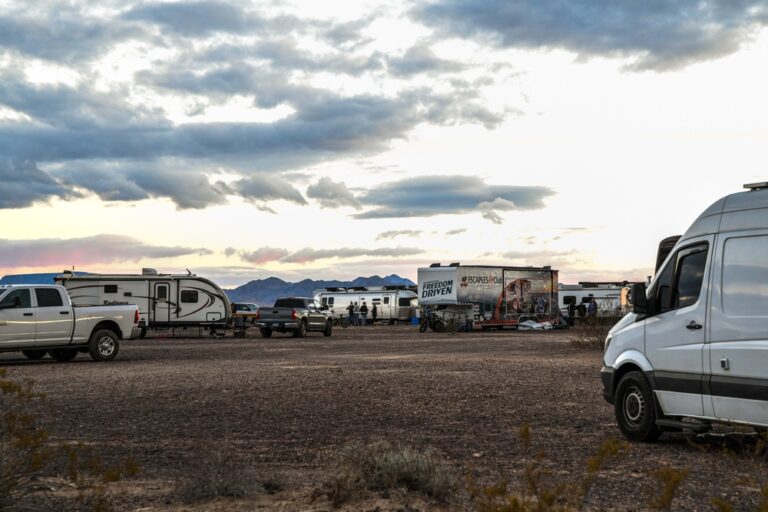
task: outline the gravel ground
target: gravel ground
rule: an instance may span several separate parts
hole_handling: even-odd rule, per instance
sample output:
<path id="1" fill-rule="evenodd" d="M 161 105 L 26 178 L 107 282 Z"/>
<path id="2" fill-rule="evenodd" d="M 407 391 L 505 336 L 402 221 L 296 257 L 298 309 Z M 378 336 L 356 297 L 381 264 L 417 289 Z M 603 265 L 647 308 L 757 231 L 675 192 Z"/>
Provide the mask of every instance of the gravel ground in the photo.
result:
<path id="1" fill-rule="evenodd" d="M 47 397 L 37 410 L 56 440 L 82 442 L 97 449 L 107 463 L 132 457 L 142 470 L 138 476 L 122 483 L 124 510 L 331 510 L 327 500 L 313 497 L 338 449 L 351 441 L 389 440 L 419 448 L 436 447 L 462 477 L 471 473 L 487 484 L 509 477 L 518 488 L 523 470 L 540 454 L 554 481 L 570 481 L 584 473 L 586 461 L 606 440 L 619 438 L 611 406 L 602 399 L 599 377 L 601 353 L 571 346 L 568 331 L 421 334 L 411 326 L 380 326 L 369 328 L 337 329 L 329 339 L 315 332 L 301 340 L 278 334 L 263 340 L 255 329 L 244 338 L 155 338 L 125 342 L 116 361 L 96 364 L 82 354 L 72 363 L 20 360 L 15 353 L 0 354 L 0 362 L 12 379 L 31 378 Z M 738 510 L 755 510 L 761 496 L 758 481 L 766 482 L 766 465 L 748 450 L 732 449 L 750 437 L 739 433 L 693 440 L 681 434 L 667 434 L 657 444 L 632 444 L 627 454 L 607 466 L 596 479 L 586 507 L 595 510 L 645 510 L 653 493 L 661 488 L 651 473 L 664 465 L 691 470 L 673 502 L 672 510 L 712 510 L 711 498 L 727 499 Z M 182 505 L 172 491 L 175 483 L 222 459 L 262 480 L 279 480 L 281 491 L 241 500 Z M 464 492 L 449 506 L 436 506 L 417 496 L 396 493 L 388 496 L 373 495 L 347 506 L 346 510 L 467 510 L 472 508 Z M 532 447 L 527 448 L 518 435 L 524 423 L 532 428 Z"/>

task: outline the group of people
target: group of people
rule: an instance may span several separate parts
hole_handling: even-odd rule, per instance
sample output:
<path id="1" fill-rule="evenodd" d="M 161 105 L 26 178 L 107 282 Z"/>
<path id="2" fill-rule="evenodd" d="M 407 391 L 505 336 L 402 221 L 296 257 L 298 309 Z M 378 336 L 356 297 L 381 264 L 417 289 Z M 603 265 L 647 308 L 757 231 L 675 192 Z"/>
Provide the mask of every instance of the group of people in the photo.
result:
<path id="1" fill-rule="evenodd" d="M 369 308 L 364 300 L 360 306 L 359 303 L 350 301 L 350 304 L 347 306 L 349 325 L 363 326 L 367 325 L 367 317 L 369 312 Z M 372 319 L 371 323 L 372 325 L 376 322 L 378 313 L 377 306 L 375 302 L 370 310 Z"/>

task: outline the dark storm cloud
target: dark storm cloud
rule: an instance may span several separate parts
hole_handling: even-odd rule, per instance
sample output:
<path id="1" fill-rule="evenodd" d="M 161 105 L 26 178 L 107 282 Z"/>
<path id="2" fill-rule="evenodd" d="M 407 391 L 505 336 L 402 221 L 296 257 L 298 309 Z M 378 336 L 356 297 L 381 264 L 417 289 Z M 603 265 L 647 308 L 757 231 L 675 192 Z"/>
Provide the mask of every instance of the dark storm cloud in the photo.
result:
<path id="1" fill-rule="evenodd" d="M 307 196 L 314 199 L 317 199 L 322 207 L 333 208 L 337 208 L 345 206 L 350 206 L 357 209 L 361 208 L 360 202 L 350 191 L 343 182 L 335 182 L 327 177 L 323 177 L 316 183 L 308 187 L 307 192 Z"/>
<path id="2" fill-rule="evenodd" d="M 240 33 L 258 30 L 264 24 L 261 18 L 246 11 L 239 6 L 225 2 L 209 1 L 185 2 L 164 2 L 140 4 L 132 8 L 122 16 L 126 20 L 137 20 L 161 25 L 163 29 L 187 36 L 204 35 L 214 32 Z"/>
<path id="3" fill-rule="evenodd" d="M 298 190 L 286 181 L 274 176 L 262 176 L 239 180 L 230 186 L 231 190 L 250 201 L 261 202 L 276 200 L 284 200 L 301 205 L 305 205 L 308 203 Z"/>
<path id="4" fill-rule="evenodd" d="M 212 254 L 208 249 L 151 245 L 135 238 L 117 235 L 103 234 L 89 237 L 60 239 L 56 238 L 29 240 L 0 240 L 0 266 L 58 266 L 67 267 L 73 265 L 79 266 L 96 263 L 110 263 L 124 261 L 137 261 L 153 258 L 168 258 L 193 254 L 202 255 Z"/>
<path id="5" fill-rule="evenodd" d="M 692 63 L 720 57 L 737 51 L 741 44 L 750 40 L 757 30 L 768 23 L 768 8 L 763 0 L 685 0 L 674 2 L 648 2 L 628 0 L 577 0 L 566 2 L 558 0 L 441 0 L 418 7 L 413 13 L 417 19 L 444 32 L 466 37 L 487 36 L 506 48 L 562 48 L 586 56 L 632 56 L 637 58 L 633 68 L 662 70 L 680 68 Z"/>
<path id="6" fill-rule="evenodd" d="M 373 206 L 370 210 L 354 216 L 361 219 L 374 218 L 425 217 L 443 214 L 460 214 L 480 212 L 483 216 L 495 223 L 502 222 L 498 212 L 504 211 L 541 209 L 545 207 L 544 198 L 555 194 L 553 190 L 546 187 L 490 185 L 473 176 L 426 176 L 406 179 L 383 184 L 369 191 L 360 199 L 364 206 Z"/>
<path id="7" fill-rule="evenodd" d="M 410 48 L 400 57 L 392 58 L 388 60 L 388 70 L 395 75 L 402 76 L 410 76 L 423 73 L 428 74 L 438 74 L 459 72 L 466 69 L 466 66 L 454 61 L 442 59 L 436 56 L 429 46 L 421 44 Z"/>
<path id="8" fill-rule="evenodd" d="M 0 209 L 13 208 L 21 208 L 29 206 L 35 202 L 48 200 L 53 197 L 69 198 L 79 196 L 76 192 L 71 191 L 46 173 L 38 168 L 34 162 L 27 160 L 18 160 L 0 159 Z"/>

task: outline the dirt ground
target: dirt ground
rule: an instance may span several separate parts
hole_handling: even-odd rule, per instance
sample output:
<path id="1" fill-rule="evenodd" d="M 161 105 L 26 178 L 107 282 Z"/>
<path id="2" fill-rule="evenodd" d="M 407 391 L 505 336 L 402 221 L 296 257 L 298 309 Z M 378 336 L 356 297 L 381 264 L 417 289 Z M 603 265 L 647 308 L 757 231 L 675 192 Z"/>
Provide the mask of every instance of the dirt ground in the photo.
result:
<path id="1" fill-rule="evenodd" d="M 0 354 L 0 362 L 12 379 L 31 378 L 47 397 L 37 411 L 56 440 L 81 442 L 96 449 L 107 463 L 133 458 L 141 473 L 119 484 L 123 510 L 333 510 L 326 498 L 314 495 L 329 471 L 335 452 L 351 441 L 387 440 L 420 449 L 432 447 L 440 451 L 462 479 L 471 473 L 488 485 L 508 477 L 517 488 L 524 470 L 540 452 L 555 481 L 570 481 L 584 474 L 587 459 L 608 439 L 620 438 L 611 406 L 602 399 L 599 377 L 601 352 L 570 345 L 570 331 L 421 334 L 412 326 L 379 326 L 366 328 L 336 329 L 329 339 L 316 332 L 301 340 L 278 334 L 264 340 L 254 328 L 243 338 L 153 338 L 124 342 L 116 361 L 95 364 L 84 353 L 71 363 L 22 360 L 17 353 Z M 694 440 L 681 434 L 666 434 L 657 444 L 632 444 L 627 454 L 609 464 L 597 477 L 587 504 L 593 510 L 648 510 L 650 497 L 662 487 L 651 474 L 661 467 L 688 468 L 691 472 L 678 490 L 672 510 L 713 510 L 712 498 L 729 500 L 736 510 L 754 510 L 761 496 L 756 478 L 765 483 L 765 465 L 747 450 L 725 453 L 749 436 L 738 434 Z M 277 493 L 263 492 L 243 500 L 220 500 L 189 505 L 180 502 L 174 490 L 177 483 L 221 460 L 261 479 L 277 482 Z M 463 491 L 450 505 L 439 505 L 412 493 L 374 494 L 345 506 L 342 510 L 473 510 L 470 500 Z M 532 448 L 526 448 L 518 433 L 525 423 L 532 429 Z"/>

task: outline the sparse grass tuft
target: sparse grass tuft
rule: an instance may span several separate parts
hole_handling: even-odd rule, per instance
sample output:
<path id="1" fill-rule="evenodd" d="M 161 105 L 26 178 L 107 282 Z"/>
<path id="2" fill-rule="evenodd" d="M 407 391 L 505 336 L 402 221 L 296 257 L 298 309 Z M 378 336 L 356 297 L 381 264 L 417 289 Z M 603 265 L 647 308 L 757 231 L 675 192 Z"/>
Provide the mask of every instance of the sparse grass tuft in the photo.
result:
<path id="1" fill-rule="evenodd" d="M 220 498 L 245 498 L 256 494 L 258 482 L 254 473 L 237 466 L 225 452 L 202 449 L 197 452 L 201 454 L 191 465 L 189 476 L 178 483 L 174 493 L 176 498 L 185 503 L 192 503 L 208 501 Z"/>
<path id="2" fill-rule="evenodd" d="M 386 492 L 399 489 L 420 492 L 429 497 L 442 502 L 448 501 L 457 491 L 457 479 L 453 470 L 435 450 L 429 449 L 421 451 L 383 441 L 370 444 L 352 443 L 342 448 L 337 455 L 335 469 L 323 486 L 319 494 L 327 496 L 335 508 L 360 495 L 366 490 Z"/>
<path id="3" fill-rule="evenodd" d="M 613 327 L 613 323 L 589 323 L 585 322 L 572 329 L 570 336 L 570 343 L 575 347 L 588 349 L 601 350 L 604 348 L 604 343 L 609 331 Z"/>

